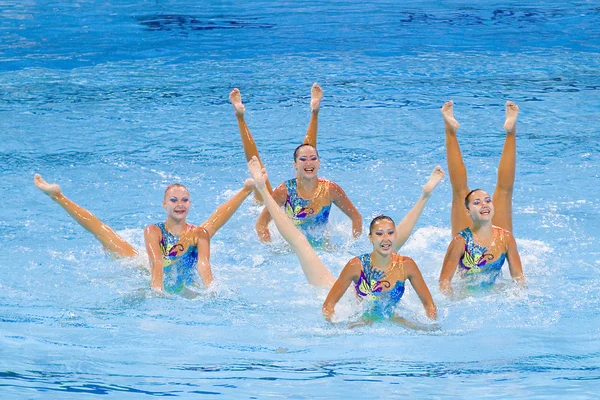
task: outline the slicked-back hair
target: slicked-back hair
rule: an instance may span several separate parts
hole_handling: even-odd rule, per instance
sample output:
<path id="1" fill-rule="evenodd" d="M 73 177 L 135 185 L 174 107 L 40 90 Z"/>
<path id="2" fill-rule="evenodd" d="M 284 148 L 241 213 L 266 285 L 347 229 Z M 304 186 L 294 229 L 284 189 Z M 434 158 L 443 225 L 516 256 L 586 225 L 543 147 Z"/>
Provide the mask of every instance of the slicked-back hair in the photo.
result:
<path id="1" fill-rule="evenodd" d="M 189 190 L 183 185 L 179 183 L 175 183 L 170 185 L 165 189 L 164 196 L 166 198 L 167 193 L 171 188 L 178 187 L 182 188 L 189 192 Z"/>
<path id="2" fill-rule="evenodd" d="M 370 224 L 369 229 L 369 235 L 373 234 L 372 233 L 372 230 L 374 226 L 378 221 L 385 220 L 389 220 L 395 227 L 395 223 L 394 221 L 391 217 L 384 215 L 380 215 L 373 218 L 373 219 Z"/>
<path id="3" fill-rule="evenodd" d="M 320 159 L 318 151 L 315 147 L 310 144 L 306 143 L 304 143 L 300 145 L 294 150 L 294 162 L 298 161 L 297 160 L 298 155 L 297 154 L 298 152 L 302 147 L 309 146 L 315 149 L 318 158 L 319 157 Z"/>
<path id="4" fill-rule="evenodd" d="M 466 207 L 468 210 L 469 202 L 469 198 L 471 195 L 472 194 L 477 191 L 483 191 L 483 189 L 478 188 L 470 191 L 466 196 L 464 201 L 465 205 L 465 209 Z"/>

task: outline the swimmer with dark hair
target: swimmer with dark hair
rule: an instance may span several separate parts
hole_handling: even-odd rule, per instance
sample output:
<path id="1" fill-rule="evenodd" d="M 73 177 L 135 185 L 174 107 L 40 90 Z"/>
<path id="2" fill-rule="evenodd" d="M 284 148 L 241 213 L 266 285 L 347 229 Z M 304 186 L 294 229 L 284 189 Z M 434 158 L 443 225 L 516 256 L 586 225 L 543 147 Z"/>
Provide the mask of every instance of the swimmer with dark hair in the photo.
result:
<path id="1" fill-rule="evenodd" d="M 444 175 L 440 166 L 434 168 L 428 182 L 423 188 L 422 193 L 418 201 L 397 226 L 391 218 L 386 216 L 377 217 L 371 223 L 369 237 L 373 245 L 373 252 L 351 259 L 344 268 L 337 281 L 321 261 L 307 239 L 284 212 L 267 189 L 266 184 L 268 179 L 266 171 L 260 164 L 257 158 L 253 157 L 247 166 L 255 183 L 255 187 L 263 199 L 266 209 L 271 215 L 279 231 L 295 252 L 309 283 L 316 286 L 331 288 L 323 306 L 323 314 L 328 321 L 332 321 L 335 306 L 353 282 L 358 298 L 370 301 L 366 317 L 384 318 L 403 323 L 403 319 L 392 312 L 403 295 L 406 279 L 410 282 L 421 300 L 429 318 L 435 319 L 437 314 L 436 306 L 415 262 L 410 258 L 396 253 L 409 237 L 417 222 L 428 200 Z"/>
<path id="2" fill-rule="evenodd" d="M 519 109 L 515 103 L 508 101 L 506 105 L 506 119 L 504 125 L 506 137 L 498 169 L 497 184 L 492 197 L 482 189 L 469 190 L 467 183 L 467 174 L 456 135 L 459 125 L 453 114 L 453 101 L 447 101 L 441 109 L 445 125 L 447 163 L 452 190 L 451 222 L 453 239 L 447 249 L 439 279 L 440 290 L 447 295 L 453 294 L 451 282 L 457 269 L 467 287 L 478 287 L 492 285 L 500 274 L 503 263 L 508 260 L 510 274 L 514 281 L 521 286 L 526 285 L 521 262 L 515 239 L 512 233 L 512 199 L 516 165 L 516 125 Z"/>
<path id="3" fill-rule="evenodd" d="M 148 225 L 144 232 L 145 242 L 150 261 L 151 288 L 159 292 L 176 293 L 184 292 L 186 288 L 198 288 L 198 276 L 207 288 L 212 284 L 213 278 L 210 262 L 210 240 L 214 235 L 231 217 L 243 202 L 253 191 L 254 185 L 251 179 L 247 179 L 242 189 L 229 200 L 217 208 L 211 216 L 201 226 L 195 226 L 185 222 L 191 206 L 190 194 L 186 187 L 180 184 L 174 184 L 167 187 L 162 203 L 167 215 L 165 222 Z M 121 257 L 133 257 L 137 255 L 136 249 L 89 211 L 70 200 L 62 192 L 59 185 L 48 183 L 37 173 L 33 179 L 36 186 L 58 204 L 77 222 L 96 237 L 111 254 Z"/>
<path id="4" fill-rule="evenodd" d="M 271 189 L 270 182 L 266 181 L 266 186 L 279 206 L 284 208 L 285 212 L 309 239 L 313 245 L 320 246 L 325 243 L 325 228 L 329 219 L 332 202 L 352 220 L 352 233 L 355 238 L 361 235 L 362 229 L 362 217 L 360 213 L 340 186 L 334 182 L 318 177 L 320 159 L 316 148 L 317 142 L 318 116 L 323 90 L 316 82 L 311 89 L 311 116 L 304 142 L 294 150 L 294 161 L 293 165 L 296 172 L 296 177 L 281 184 L 275 190 Z M 235 111 L 246 157 L 249 162 L 254 156 L 263 167 L 256 145 L 244 118 L 245 107 L 242 102 L 240 91 L 236 87 L 230 94 L 230 99 Z M 256 224 L 256 231 L 262 242 L 269 242 L 271 237 L 268 225 L 271 219 L 271 214 L 264 209 Z"/>

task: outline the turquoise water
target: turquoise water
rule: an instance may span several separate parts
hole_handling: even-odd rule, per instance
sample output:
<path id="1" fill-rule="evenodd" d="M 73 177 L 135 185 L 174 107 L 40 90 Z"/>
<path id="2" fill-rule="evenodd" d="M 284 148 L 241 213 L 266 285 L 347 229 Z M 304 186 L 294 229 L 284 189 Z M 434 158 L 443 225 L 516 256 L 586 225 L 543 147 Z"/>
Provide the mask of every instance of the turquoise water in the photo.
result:
<path id="1" fill-rule="evenodd" d="M 2 2 L 0 57 L 0 187 L 6 199 L 0 211 L 0 235 L 5 252 L 0 255 L 0 392 L 2 398 L 68 398 L 101 395 L 117 398 L 164 396 L 220 398 L 374 398 L 407 396 L 421 398 L 507 397 L 522 398 L 594 398 L 600 387 L 599 202 L 600 9 L 595 2 L 451 2 L 435 6 L 412 2 L 265 2 L 173 2 L 159 1 Z M 494 290 L 456 301 L 445 300 L 435 284 L 449 238 L 450 186 L 445 180 L 429 203 L 412 238 L 402 251 L 417 261 L 440 309 L 440 332 L 420 333 L 384 323 L 357 329 L 327 325 L 319 311 L 326 294 L 307 285 L 297 261 L 278 237 L 270 248 L 259 243 L 252 228 L 261 208 L 248 201 L 213 240 L 211 260 L 218 287 L 194 299 L 152 296 L 144 258 L 124 263 L 110 259 L 95 240 L 31 184 L 37 171 L 142 249 L 144 226 L 164 219 L 161 201 L 165 185 L 177 181 L 189 186 L 194 206 L 188 220 L 198 224 L 240 187 L 247 174 L 236 122 L 227 97 L 232 87 L 240 87 L 248 110 L 246 116 L 274 184 L 292 176 L 292 150 L 301 142 L 309 119 L 309 90 L 316 80 L 325 91 L 319 122 L 320 173 L 341 185 L 368 221 L 381 211 L 400 219 L 416 199 L 433 165 L 445 165 L 443 124 L 439 110 L 444 101 L 453 98 L 463 152 L 473 187 L 493 189 L 503 136 L 504 102 L 509 99 L 519 103 L 517 180 L 514 201 L 514 229 L 529 284 L 523 294 L 511 287 L 507 273 Z M 336 276 L 350 257 L 370 250 L 366 237 L 351 242 L 349 221 L 335 209 L 331 231 L 338 248 L 321 256 Z M 418 321 L 426 320 L 414 291 L 408 289 L 399 312 Z M 342 320 L 354 313 L 349 297 L 337 307 Z"/>

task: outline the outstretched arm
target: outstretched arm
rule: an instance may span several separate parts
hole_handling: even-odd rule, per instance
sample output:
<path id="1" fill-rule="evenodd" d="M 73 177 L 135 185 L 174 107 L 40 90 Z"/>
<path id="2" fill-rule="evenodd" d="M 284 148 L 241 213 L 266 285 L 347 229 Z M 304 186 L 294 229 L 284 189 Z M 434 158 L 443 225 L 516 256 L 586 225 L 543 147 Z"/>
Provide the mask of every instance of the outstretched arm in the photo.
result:
<path id="1" fill-rule="evenodd" d="M 412 208 L 398 224 L 396 227 L 397 236 L 392 245 L 392 249 L 395 253 L 404 245 L 409 238 L 424 209 L 426 204 L 433 193 L 433 192 L 444 176 L 444 172 L 440 166 L 436 166 L 433 170 L 427 183 L 423 187 L 422 193 L 419 199 Z"/>
<path id="2" fill-rule="evenodd" d="M 213 281 L 213 277 L 210 264 L 210 236 L 206 229 L 199 227 L 197 229 L 198 264 L 197 268 L 200 276 L 205 286 L 205 287 L 209 287 Z"/>
<path id="3" fill-rule="evenodd" d="M 255 228 L 260 240 L 264 242 L 270 242 L 271 240 L 268 224 L 272 220 L 269 210 L 265 207 L 262 212 L 257 221 Z M 278 205 L 281 206 L 283 205 L 287 197 L 287 189 L 284 183 L 282 183 L 273 191 L 272 196 Z"/>
<path id="4" fill-rule="evenodd" d="M 244 201 L 252 192 L 254 188 L 253 180 L 249 179 L 244 183 L 244 187 L 230 199 L 216 209 L 213 213 L 201 226 L 208 233 L 209 237 L 213 237 L 216 232 L 230 219 Z"/>
<path id="5" fill-rule="evenodd" d="M 419 269 L 414 261 L 408 257 L 404 257 L 403 264 L 404 270 L 406 274 L 406 277 L 410 282 L 421 301 L 429 318 L 434 320 L 437 319 L 437 309 L 430 292 L 425 282 Z"/>
<path id="6" fill-rule="evenodd" d="M 352 233 L 354 238 L 359 237 L 362 232 L 362 216 L 358 210 L 350 200 L 346 194 L 340 186 L 333 182 L 330 182 L 330 193 L 331 199 L 334 204 L 352 220 Z"/>
<path id="7" fill-rule="evenodd" d="M 335 306 L 343 296 L 346 291 L 352 282 L 358 278 L 362 267 L 359 259 L 355 257 L 348 262 L 333 285 L 322 307 L 322 313 L 327 321 L 331 322 L 335 310 Z"/>
<path id="8" fill-rule="evenodd" d="M 526 284 L 521 262 L 520 256 L 518 252 L 516 241 L 513 235 L 509 232 L 508 245 L 507 258 L 509 265 L 509 269 L 511 276 L 516 283 L 521 287 L 525 287 Z"/>
<path id="9" fill-rule="evenodd" d="M 336 280 L 320 260 L 312 247 L 306 238 L 294 225 L 268 191 L 266 187 L 267 175 L 265 169 L 261 167 L 256 157 L 253 157 L 248 164 L 249 170 L 255 183 L 256 189 L 263 197 L 265 207 L 269 212 L 282 236 L 289 244 L 297 255 L 304 273 L 309 283 L 316 286 L 330 287 Z"/>
<path id="10" fill-rule="evenodd" d="M 157 291 L 162 292 L 163 288 L 163 256 L 160 248 L 161 232 L 157 226 L 153 225 L 149 225 L 144 232 L 144 236 L 147 252 L 149 257 L 151 277 L 151 282 L 150 284 L 152 289 Z"/>
<path id="11" fill-rule="evenodd" d="M 454 275 L 461 257 L 463 256 L 465 245 L 465 240 L 460 235 L 456 235 L 449 245 L 444 259 L 439 281 L 439 286 L 442 293 L 448 296 L 452 294 L 451 281 Z"/>

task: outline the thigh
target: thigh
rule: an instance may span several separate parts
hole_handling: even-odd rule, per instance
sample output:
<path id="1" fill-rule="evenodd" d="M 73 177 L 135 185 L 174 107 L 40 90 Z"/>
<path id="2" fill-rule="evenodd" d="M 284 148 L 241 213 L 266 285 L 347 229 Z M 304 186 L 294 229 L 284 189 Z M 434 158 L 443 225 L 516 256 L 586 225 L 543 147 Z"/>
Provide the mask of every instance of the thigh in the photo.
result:
<path id="1" fill-rule="evenodd" d="M 510 191 L 500 189 L 496 188 L 493 194 L 492 199 L 494 206 L 494 216 L 492 220 L 493 225 L 495 225 L 512 232 L 512 190 Z"/>
<path id="2" fill-rule="evenodd" d="M 468 186 L 467 188 L 461 190 L 453 191 L 452 205 L 451 212 L 451 216 L 452 238 L 460 231 L 466 228 L 472 226 L 472 221 L 467 213 L 466 208 L 464 202 L 466 196 L 469 192 Z"/>

